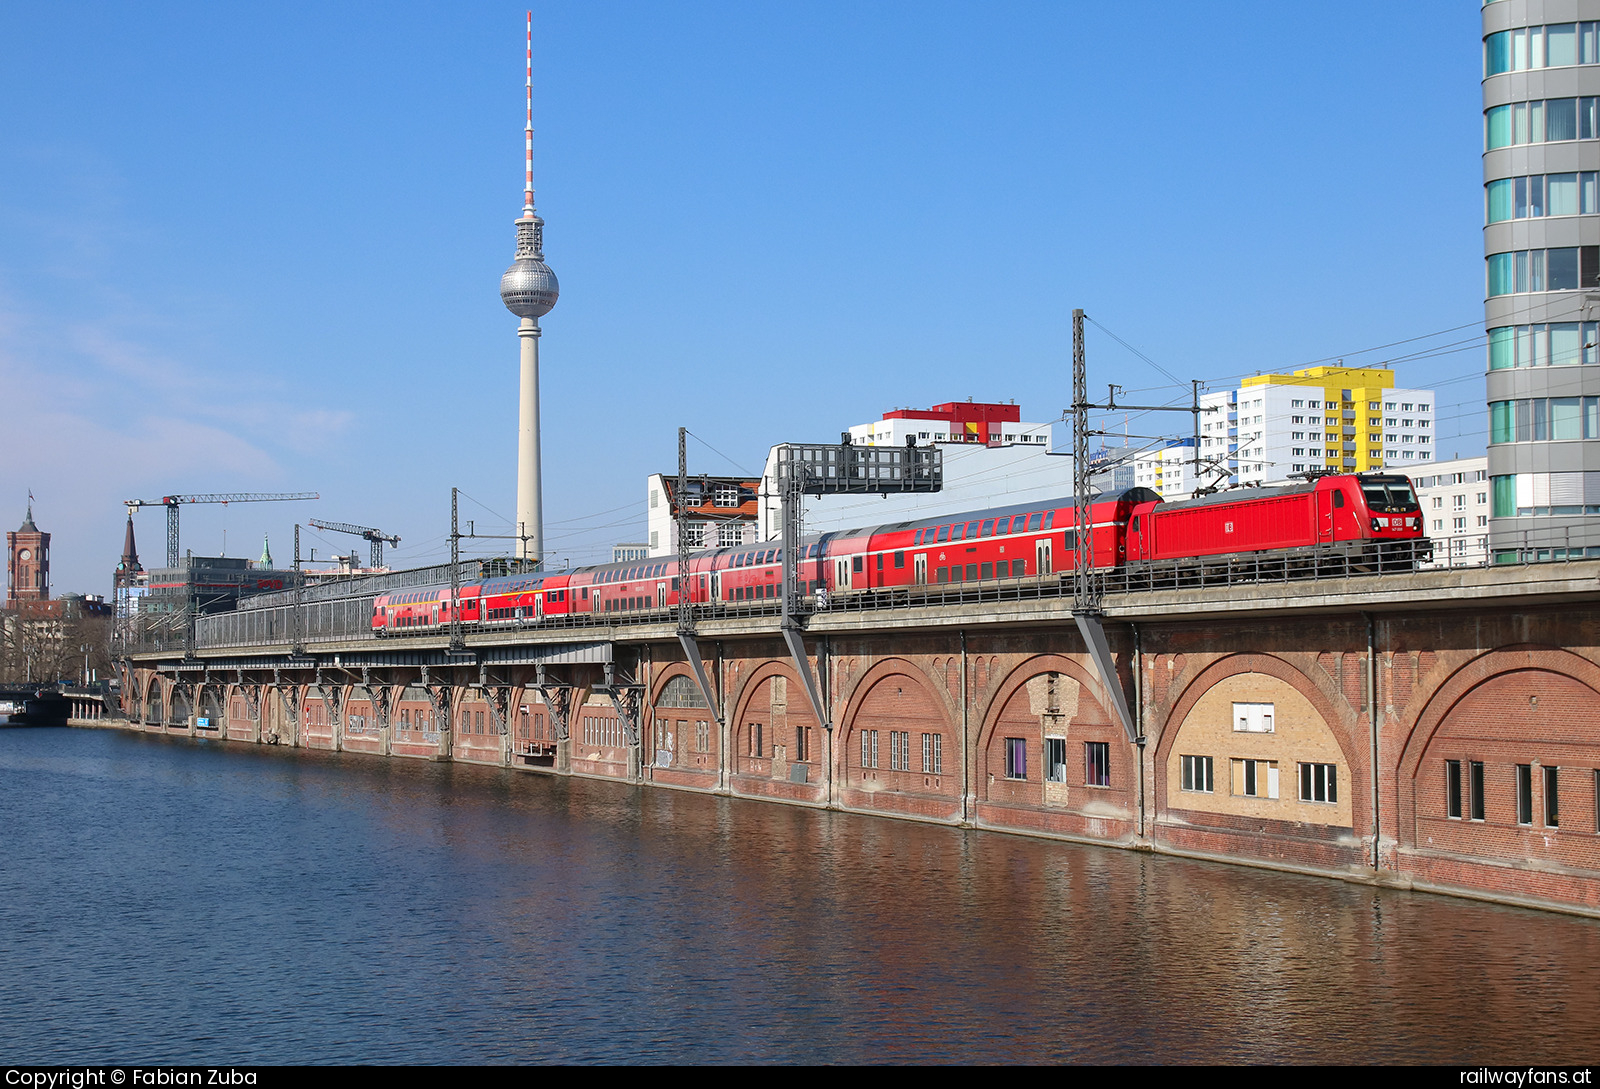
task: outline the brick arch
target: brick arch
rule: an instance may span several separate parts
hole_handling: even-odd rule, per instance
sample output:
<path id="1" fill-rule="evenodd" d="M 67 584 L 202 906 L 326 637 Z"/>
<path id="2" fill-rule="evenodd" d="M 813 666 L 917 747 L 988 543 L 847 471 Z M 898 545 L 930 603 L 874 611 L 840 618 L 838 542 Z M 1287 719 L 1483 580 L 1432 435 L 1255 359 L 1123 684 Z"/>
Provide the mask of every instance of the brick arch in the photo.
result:
<path id="1" fill-rule="evenodd" d="M 1528 643 L 1499 647 L 1472 658 L 1441 678 L 1414 701 L 1417 711 L 1403 727 L 1405 739 L 1395 772 L 1401 841 L 1410 843 L 1415 837 L 1417 816 L 1417 781 L 1423 770 L 1422 765 L 1436 737 L 1455 711 L 1487 687 L 1520 674 L 1538 674 L 1562 678 L 1588 691 L 1600 704 L 1600 665 L 1568 650 L 1548 645 Z"/>
<path id="2" fill-rule="evenodd" d="M 155 674 L 148 676 L 140 702 L 141 721 L 147 724 L 164 724 L 167 705 L 165 687 L 161 677 Z M 152 714 L 151 701 L 152 693 L 156 701 L 158 713 Z"/>
<path id="3" fill-rule="evenodd" d="M 1358 766 L 1351 732 L 1357 715 L 1340 711 L 1342 697 L 1331 684 L 1323 684 L 1284 659 L 1274 655 L 1254 653 L 1228 655 L 1213 662 L 1185 683 L 1161 727 L 1155 754 L 1159 768 L 1175 742 L 1177 730 L 1201 697 L 1224 678 L 1245 673 L 1259 673 L 1284 681 L 1306 698 L 1334 733 L 1343 755 L 1353 770 Z"/>
<path id="4" fill-rule="evenodd" d="M 1346 703 L 1329 676 L 1326 683 L 1278 656 L 1257 652 L 1225 655 L 1197 672 L 1183 687 L 1161 726 L 1153 762 L 1153 785 L 1158 811 L 1166 809 L 1174 789 L 1167 781 L 1167 765 L 1181 728 L 1201 698 L 1225 679 L 1242 674 L 1260 674 L 1280 680 L 1307 700 L 1330 733 L 1351 776 L 1347 794 L 1351 802 L 1351 819 L 1356 834 L 1371 834 L 1371 807 L 1358 800 L 1370 797 L 1373 773 L 1354 733 L 1361 715 Z"/>
<path id="5" fill-rule="evenodd" d="M 836 757 L 836 772 L 846 791 L 881 796 L 932 792 L 955 799 L 961 758 L 957 725 L 959 721 L 942 676 L 932 676 L 907 657 L 882 658 L 865 671 L 853 686 L 843 714 L 838 717 L 839 748 Z M 892 742 L 887 729 L 862 723 L 863 714 L 877 692 L 897 678 L 913 690 L 913 700 L 919 700 L 933 721 L 911 720 L 904 723 L 913 749 L 909 770 L 894 770 L 891 765 Z M 920 770 L 920 736 L 922 732 L 937 733 L 941 740 L 942 773 L 936 777 L 923 775 Z M 861 729 L 879 729 L 878 765 L 872 769 L 861 768 Z M 913 722 L 923 728 L 913 730 Z"/>
<path id="6" fill-rule="evenodd" d="M 671 681 L 677 677 L 684 677 L 695 690 L 699 692 L 698 682 L 691 667 L 686 662 L 674 662 L 666 664 L 654 672 L 647 689 L 647 698 L 649 706 L 653 708 Z"/>
<path id="7" fill-rule="evenodd" d="M 785 660 L 767 659 L 743 678 L 733 702 L 729 733 L 731 750 L 727 765 L 737 773 L 769 774 L 774 745 L 784 745 L 788 761 L 796 761 L 795 728 L 810 728 L 811 749 L 806 762 L 815 763 L 821 743 L 818 723 L 801 679 L 791 664 Z M 780 732 L 770 720 L 764 724 L 768 730 L 763 739 L 764 757 L 752 762 L 750 755 L 749 718 L 756 699 L 768 682 L 779 676 L 787 681 L 786 728 Z"/>
<path id="8" fill-rule="evenodd" d="M 704 699 L 692 669 L 687 662 L 671 662 L 652 672 L 647 691 L 646 707 L 641 708 L 641 729 L 648 732 L 651 744 L 650 757 L 656 759 L 654 723 L 664 720 L 675 724 L 680 717 L 687 723 L 699 722 L 702 715 L 707 725 L 707 752 L 698 752 L 695 737 L 674 735 L 672 767 L 703 774 L 714 773 L 720 760 L 721 739 L 716 708 L 658 708 L 658 702 L 673 681 L 681 678 Z"/>
<path id="9" fill-rule="evenodd" d="M 1054 672 L 1077 686 L 1080 699 L 1068 722 L 1092 732 L 1080 740 L 1112 742 L 1112 753 L 1126 746 L 1126 736 L 1108 708 L 1103 686 L 1077 660 L 1061 654 L 1041 654 L 1028 657 L 1007 672 L 990 697 L 981 706 L 980 726 L 974 748 L 973 788 L 979 800 L 1007 805 L 1043 805 L 1045 766 L 1044 740 L 1037 715 L 1033 717 L 1025 738 L 1028 754 L 1028 779 L 1006 780 L 1005 752 L 994 746 L 1008 712 L 1019 697 L 1026 699 L 1025 685 L 1035 678 Z M 1112 783 L 1126 778 L 1128 760 L 1116 760 Z"/>
<path id="10" fill-rule="evenodd" d="M 1107 709 L 1104 688 L 1093 675 L 1072 658 L 1057 654 L 1042 654 L 1029 657 L 1005 673 L 1003 680 L 996 684 L 992 675 L 990 679 L 995 691 L 972 707 L 981 724 L 977 740 L 980 751 L 992 738 L 1000 713 L 1019 689 L 1029 680 L 1042 674 L 1053 672 L 1069 677 L 1088 693 L 1096 707 L 1111 721 Z"/>
<path id="11" fill-rule="evenodd" d="M 843 728 L 848 734 L 861 707 L 873 687 L 890 675 L 904 675 L 913 680 L 938 703 L 943 714 L 943 726 L 948 729 L 951 723 L 959 721 L 958 708 L 945 691 L 945 681 L 942 673 L 932 673 L 919 667 L 910 659 L 897 656 L 881 658 L 853 681 L 842 714 L 835 716 L 835 725 Z"/>

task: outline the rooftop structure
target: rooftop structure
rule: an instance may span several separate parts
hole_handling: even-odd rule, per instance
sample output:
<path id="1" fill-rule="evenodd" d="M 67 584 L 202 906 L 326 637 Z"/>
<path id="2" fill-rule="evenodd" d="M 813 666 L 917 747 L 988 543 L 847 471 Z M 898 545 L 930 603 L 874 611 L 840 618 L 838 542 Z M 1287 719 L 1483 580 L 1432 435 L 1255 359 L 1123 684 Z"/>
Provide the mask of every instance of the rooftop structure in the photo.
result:
<path id="1" fill-rule="evenodd" d="M 929 409 L 899 409 L 884 413 L 881 420 L 853 426 L 849 430 L 851 441 L 858 445 L 905 445 L 910 438 L 921 443 L 975 443 L 992 446 L 1024 444 L 1049 447 L 1051 443 L 1051 425 L 1044 423 L 1023 423 L 1020 418 L 1020 408 L 1014 403 L 988 403 L 968 401 L 935 405 Z"/>
<path id="2" fill-rule="evenodd" d="M 809 534 L 1012 503 L 1021 504 L 1067 496 L 1072 492 L 1071 456 L 1053 452 L 1053 424 L 1023 421 L 1016 403 L 963 401 L 938 404 L 929 409 L 899 409 L 885 413 L 880 420 L 852 426 L 845 433 L 856 446 L 891 446 L 949 444 L 943 456 L 943 487 L 939 492 L 890 495 L 843 495 L 806 498 L 803 525 Z M 782 519 L 777 473 L 777 447 L 772 447 L 757 491 L 760 500 L 758 540 L 781 537 Z"/>

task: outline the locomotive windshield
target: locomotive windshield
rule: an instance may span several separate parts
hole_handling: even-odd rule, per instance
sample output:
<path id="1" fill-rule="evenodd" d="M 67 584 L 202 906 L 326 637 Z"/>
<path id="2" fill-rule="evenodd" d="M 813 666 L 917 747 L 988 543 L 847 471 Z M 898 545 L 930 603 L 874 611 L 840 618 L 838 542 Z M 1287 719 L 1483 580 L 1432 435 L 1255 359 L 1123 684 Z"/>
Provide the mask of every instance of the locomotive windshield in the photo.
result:
<path id="1" fill-rule="evenodd" d="M 1404 513 L 1419 510 L 1418 504 L 1408 481 L 1402 480 L 1390 482 L 1372 481 L 1363 481 L 1361 485 L 1364 497 L 1371 511 L 1375 513 Z"/>

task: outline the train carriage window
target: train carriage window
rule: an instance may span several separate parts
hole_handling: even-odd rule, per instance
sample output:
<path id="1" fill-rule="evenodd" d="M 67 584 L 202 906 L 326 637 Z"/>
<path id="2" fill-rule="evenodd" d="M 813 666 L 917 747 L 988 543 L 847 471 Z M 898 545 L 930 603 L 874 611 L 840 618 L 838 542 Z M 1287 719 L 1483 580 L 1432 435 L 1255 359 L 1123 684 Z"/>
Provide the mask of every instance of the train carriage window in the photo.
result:
<path id="1" fill-rule="evenodd" d="M 1345 505 L 1345 494 L 1341 491 L 1335 491 L 1333 498 L 1333 506 L 1336 508 L 1343 508 Z"/>
<path id="2" fill-rule="evenodd" d="M 1005 535 L 1009 533 L 1011 520 L 1010 515 L 999 519 L 996 523 L 995 535 Z"/>
<path id="3" fill-rule="evenodd" d="M 864 572 L 864 558 L 860 555 L 853 557 L 852 564 L 852 570 L 855 574 Z"/>
<path id="4" fill-rule="evenodd" d="M 966 564 L 966 577 L 967 581 L 976 581 L 978 577 L 978 564 Z"/>
<path id="5" fill-rule="evenodd" d="M 994 519 L 990 519 L 983 522 L 980 531 L 980 536 L 985 537 L 993 536 L 994 529 L 996 524 Z"/>
<path id="6" fill-rule="evenodd" d="M 966 524 L 966 538 L 971 539 L 976 538 L 978 534 L 980 523 L 976 521 Z"/>
<path id="7" fill-rule="evenodd" d="M 1043 527 L 1046 531 L 1052 528 L 1055 515 L 1055 510 L 1046 512 Z"/>
<path id="8" fill-rule="evenodd" d="M 1001 578 L 1005 578 L 1009 577 L 1009 561 L 998 561 L 997 566 L 997 577 Z"/>
<path id="9" fill-rule="evenodd" d="M 938 567 L 936 573 L 936 581 L 941 584 L 949 582 L 949 567 Z"/>
<path id="10" fill-rule="evenodd" d="M 914 546 L 923 544 L 924 530 L 920 529 L 915 533 L 913 542 Z"/>
<path id="11" fill-rule="evenodd" d="M 1036 512 L 1028 516 L 1027 527 L 1027 531 L 1036 531 L 1041 528 L 1042 513 Z"/>
<path id="12" fill-rule="evenodd" d="M 876 559 L 876 569 L 880 571 L 884 570 L 884 553 L 878 553 Z"/>
<path id="13" fill-rule="evenodd" d="M 894 554 L 894 567 L 898 569 L 904 567 L 904 551 L 896 551 Z"/>
<path id="14" fill-rule="evenodd" d="M 1136 533 L 1140 532 L 1141 516 L 1136 515 L 1132 520 L 1130 528 L 1131 532 Z M 1071 535 L 1070 532 L 1066 535 L 1070 539 Z M 1069 543 L 1069 548 L 1072 547 Z"/>
<path id="15" fill-rule="evenodd" d="M 1069 529 L 1063 535 L 1064 546 L 1067 552 L 1075 552 L 1077 547 L 1077 538 L 1076 531 Z"/>
<path id="16" fill-rule="evenodd" d="M 951 565 L 950 572 L 950 581 L 953 583 L 962 582 L 963 570 L 962 565 Z"/>
<path id="17" fill-rule="evenodd" d="M 965 524 L 957 524 L 951 529 L 950 541 L 959 541 L 964 539 L 965 529 Z"/>
<path id="18" fill-rule="evenodd" d="M 937 543 L 944 543 L 950 539 L 951 526 L 943 526 L 938 529 Z"/>
<path id="19" fill-rule="evenodd" d="M 1026 575 L 1026 563 L 1024 559 L 1017 559 L 1012 562 L 1012 577 L 1022 577 Z"/>
<path id="20" fill-rule="evenodd" d="M 981 566 L 981 579 L 988 580 L 994 577 L 994 563 L 983 563 Z"/>

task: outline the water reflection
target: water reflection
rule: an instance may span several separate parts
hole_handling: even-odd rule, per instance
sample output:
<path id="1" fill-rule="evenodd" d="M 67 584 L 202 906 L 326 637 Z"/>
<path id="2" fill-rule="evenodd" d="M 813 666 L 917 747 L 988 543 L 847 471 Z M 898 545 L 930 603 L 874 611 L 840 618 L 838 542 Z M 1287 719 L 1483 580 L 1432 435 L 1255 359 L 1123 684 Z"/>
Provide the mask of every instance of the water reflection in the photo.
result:
<path id="1" fill-rule="evenodd" d="M 1600 925 L 1584 920 L 1219 865 L 692 794 L 462 766 L 196 743 L 95 731 L 12 730 L 0 734 L 0 827 L 7 831 L 1 884 L 10 930 L 0 948 L 0 1042 L 20 1061 L 615 1061 L 1580 1062 L 1592 1057 L 1600 1018 Z"/>

